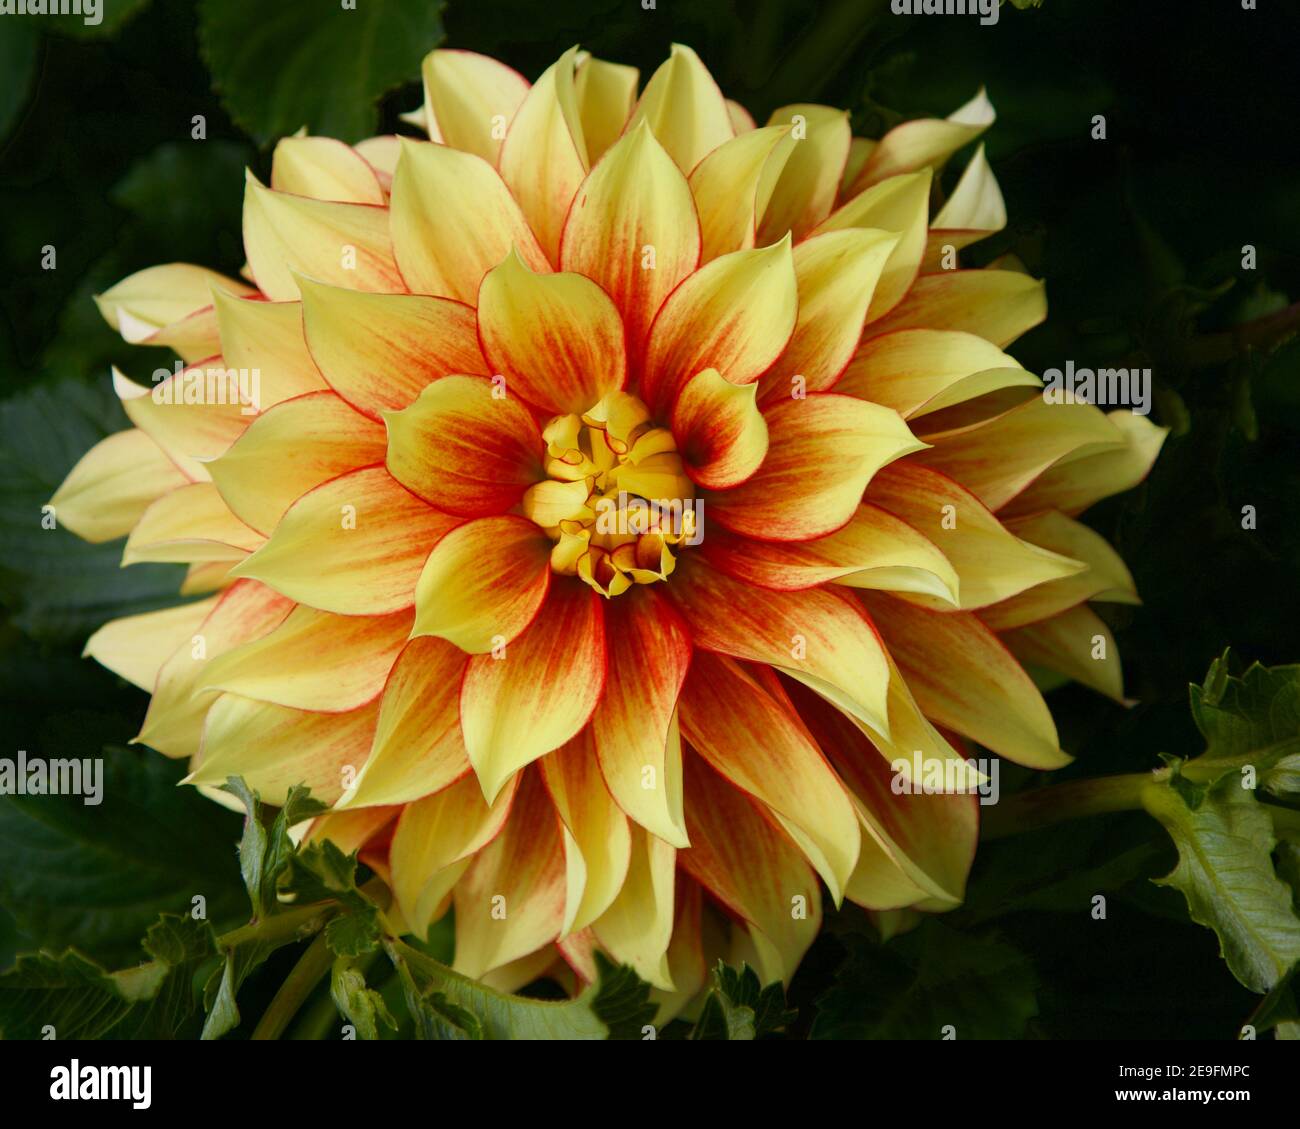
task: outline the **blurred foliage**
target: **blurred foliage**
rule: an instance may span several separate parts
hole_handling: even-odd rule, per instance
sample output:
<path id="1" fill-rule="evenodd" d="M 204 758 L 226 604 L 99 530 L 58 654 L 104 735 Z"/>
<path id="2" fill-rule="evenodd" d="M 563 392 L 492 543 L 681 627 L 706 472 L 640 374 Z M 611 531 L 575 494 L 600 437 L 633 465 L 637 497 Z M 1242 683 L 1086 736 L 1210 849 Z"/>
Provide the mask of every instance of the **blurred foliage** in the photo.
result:
<path id="1" fill-rule="evenodd" d="M 986 142 L 1012 218 L 1006 231 L 969 252 L 976 265 L 1013 253 L 1048 284 L 1050 319 L 1012 350 L 1032 370 L 1060 364 L 1150 366 L 1156 386 L 1155 420 L 1174 430 L 1147 483 L 1087 514 L 1131 565 L 1145 606 L 1106 609 L 1123 653 L 1131 711 L 1069 686 L 1051 694 L 1064 745 L 1077 759 L 1058 779 L 1147 770 L 1158 752 L 1192 755 L 1202 747 L 1185 696 L 1223 646 L 1271 665 L 1299 658 L 1300 343 L 1291 339 L 1300 320 L 1300 163 L 1294 155 L 1294 58 L 1300 15 L 1279 5 L 1154 5 L 1122 0 L 1063 0 L 1004 6 L 994 27 L 963 17 L 892 17 L 887 0 L 725 0 L 646 7 L 630 0 L 494 0 L 490 3 L 360 0 L 358 12 L 321 0 L 269 8 L 244 0 L 106 0 L 103 25 L 12 17 L 0 21 L 0 310 L 0 396 L 8 419 L 26 421 L 0 452 L 6 551 L 0 582 L 0 685 L 9 749 L 65 741 L 85 755 L 125 743 L 139 727 L 145 696 L 77 656 L 80 636 L 111 610 L 84 598 L 85 583 L 134 608 L 155 590 L 110 585 L 110 549 L 83 549 L 71 576 L 30 556 L 40 494 L 70 467 L 84 436 L 124 426 L 106 386 L 112 361 L 134 374 L 164 362 L 125 346 L 101 321 L 89 297 L 130 272 L 159 261 L 190 260 L 233 274 L 241 267 L 242 165 L 268 176 L 273 136 L 302 127 L 352 137 L 402 129 L 398 115 L 419 105 L 418 60 L 444 31 L 447 45 L 494 54 L 533 78 L 572 42 L 650 73 L 674 40 L 694 45 L 725 89 L 761 119 L 788 102 L 818 100 L 850 108 L 856 131 L 872 137 L 906 117 L 948 113 L 985 85 L 1000 115 Z M 790 988 L 794 1035 L 905 1033 L 963 954 L 959 932 L 996 954 L 987 990 L 1006 1002 L 987 1033 L 1090 1037 L 1227 1037 L 1257 1003 L 1219 961 L 1214 933 L 1190 923 L 1180 893 L 1150 883 L 1178 862 L 1172 844 L 1153 838 L 1150 818 L 1131 812 L 991 843 L 981 850 L 965 908 L 912 933 L 906 914 L 887 921 L 848 907 L 831 921 Z M 71 924 L 0 912 L 0 966 L 28 944 L 68 938 Z M 102 962 L 118 958 L 126 931 L 81 941 Z M 1099 890 L 1109 895 L 1111 929 L 1088 920 L 1086 902 Z M 1300 874 L 1294 835 L 1277 848 L 1283 874 Z M 1007 765 L 1004 791 L 1042 782 Z M 158 885 L 139 904 L 176 910 Z M 273 988 L 284 967 L 273 958 L 258 972 Z M 401 985 L 388 980 L 382 999 L 400 1009 Z M 57 270 L 39 268 L 44 246 L 57 249 Z M 72 702 L 85 723 L 58 729 Z M 1090 136 L 1096 114 L 1106 117 L 1106 140 Z M 206 141 L 190 135 L 195 114 L 206 121 Z M 340 994 L 353 999 L 357 986 L 341 973 Z M 1243 528 L 1244 506 L 1255 507 L 1257 528 Z M 949 190 L 965 156 L 942 179 Z"/>

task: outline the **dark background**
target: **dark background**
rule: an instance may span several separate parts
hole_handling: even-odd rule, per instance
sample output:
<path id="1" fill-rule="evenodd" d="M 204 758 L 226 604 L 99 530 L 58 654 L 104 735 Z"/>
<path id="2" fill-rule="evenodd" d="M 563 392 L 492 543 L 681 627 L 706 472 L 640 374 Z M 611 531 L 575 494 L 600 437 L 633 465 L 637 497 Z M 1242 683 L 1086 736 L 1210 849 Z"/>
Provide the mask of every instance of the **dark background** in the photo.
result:
<path id="1" fill-rule="evenodd" d="M 110 362 L 139 378 L 164 356 L 124 346 L 100 319 L 90 297 L 134 270 L 163 261 L 189 261 L 238 272 L 243 166 L 268 176 L 273 137 L 303 125 L 350 139 L 398 128 L 397 114 L 418 106 L 418 62 L 443 28 L 446 45 L 492 53 L 533 78 L 573 42 L 650 74 L 674 40 L 695 46 L 724 89 L 759 118 L 788 101 L 822 101 L 852 108 L 856 133 L 875 136 L 904 117 L 948 114 L 985 84 L 1000 117 L 985 139 L 1012 218 L 1006 231 L 972 250 L 976 264 L 1011 251 L 1048 284 L 1050 319 L 1012 349 L 1027 366 L 1150 365 L 1157 386 L 1154 420 L 1174 429 L 1147 484 L 1088 513 L 1133 569 L 1145 606 L 1106 610 L 1122 648 L 1132 711 L 1070 686 L 1051 694 L 1074 776 L 1146 769 L 1161 752 L 1192 754 L 1200 745 L 1187 711 L 1187 687 L 1227 645 L 1244 661 L 1299 661 L 1300 345 L 1289 338 L 1300 319 L 1300 197 L 1295 54 L 1300 18 L 1275 0 L 1245 11 L 1237 1 L 1046 0 L 1041 8 L 1004 8 L 995 27 L 961 16 L 895 17 L 882 0 L 696 0 L 643 10 L 638 0 L 482 0 L 450 5 L 358 0 L 371 36 L 339 31 L 334 0 L 271 5 L 255 0 L 106 0 L 99 29 L 38 17 L 0 16 L 0 478 L 0 695 L 6 754 L 105 755 L 122 784 L 98 817 L 0 799 L 0 907 L 0 968 L 22 947 L 76 945 L 108 962 L 137 959 L 136 940 L 159 909 L 184 910 L 200 876 L 216 918 L 241 912 L 231 844 L 239 821 L 174 787 L 176 767 L 126 742 L 137 730 L 146 696 L 78 655 L 85 637 L 106 618 L 166 603 L 178 574 L 164 565 L 117 571 L 118 546 L 95 548 L 39 528 L 39 509 L 84 448 L 126 423 L 109 390 Z M 1189 923 L 1179 897 L 1148 882 L 1174 862 L 1144 815 L 1090 821 L 989 846 L 978 861 L 970 907 L 901 945 L 881 950 L 860 911 L 841 913 L 797 977 L 790 997 L 806 1035 L 823 1000 L 818 1034 L 863 1033 L 839 1013 L 850 990 L 963 1000 L 995 1017 L 987 1034 L 1053 1037 L 1230 1038 L 1253 1004 L 1220 963 L 1213 934 Z M 1112 893 L 1110 919 L 1098 924 L 1076 906 L 1096 889 Z M 192 115 L 206 117 L 207 140 L 191 140 Z M 1106 115 L 1107 140 L 1091 139 L 1093 115 Z M 56 247 L 57 270 L 39 269 L 44 246 Z M 1241 529 L 1244 505 L 1256 507 L 1258 528 Z M 1244 244 L 1257 248 L 1257 269 L 1242 269 Z"/>

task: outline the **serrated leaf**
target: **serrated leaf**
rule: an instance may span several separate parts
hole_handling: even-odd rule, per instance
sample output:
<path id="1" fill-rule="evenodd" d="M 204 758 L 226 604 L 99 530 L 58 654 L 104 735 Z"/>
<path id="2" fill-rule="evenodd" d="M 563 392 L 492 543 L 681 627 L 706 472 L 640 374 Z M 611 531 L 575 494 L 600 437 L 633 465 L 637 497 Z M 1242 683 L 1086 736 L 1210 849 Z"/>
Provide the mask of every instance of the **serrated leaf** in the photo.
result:
<path id="1" fill-rule="evenodd" d="M 1300 922 L 1293 909 L 1290 889 L 1274 872 L 1271 855 L 1275 842 L 1270 814 L 1236 777 L 1230 774 L 1213 787 L 1195 811 L 1173 789 L 1150 789 L 1144 798 L 1147 808 L 1171 835 L 1180 859 L 1172 872 L 1156 884 L 1173 886 L 1184 894 L 1192 919 L 1216 932 L 1221 953 L 1233 975 L 1251 991 L 1266 993 L 1300 956 Z"/>
<path id="2" fill-rule="evenodd" d="M 1229 674 L 1230 652 L 1213 662 L 1203 685 L 1188 687 L 1193 717 L 1208 746 L 1204 755 L 1188 763 L 1199 768 L 1211 763 L 1224 765 L 1224 771 L 1249 764 L 1262 774 L 1279 761 L 1300 752 L 1300 664 L 1266 668 L 1256 662 L 1239 677 Z"/>
<path id="3" fill-rule="evenodd" d="M 745 963 L 737 970 L 720 961 L 712 974 L 712 984 L 695 1027 L 689 1037 L 693 1040 L 752 1040 L 763 1035 L 775 1033 L 793 1022 L 798 1013 L 785 1007 L 785 997 L 783 985 L 778 982 L 762 987 L 755 971 Z"/>
<path id="4" fill-rule="evenodd" d="M 651 986 L 640 979 L 630 967 L 616 965 L 598 951 L 595 958 L 598 975 L 597 984 L 583 998 L 589 997 L 592 1010 L 608 1029 L 610 1040 L 643 1039 L 645 1027 L 653 1022 L 658 1006 L 650 1001 Z"/>
<path id="5" fill-rule="evenodd" d="M 442 40 L 441 5 L 427 0 L 365 0 L 348 9 L 336 0 L 297 0 L 292 4 L 269 6 L 261 0 L 202 0 L 199 7 L 201 48 L 216 87 L 233 120 L 262 143 L 305 127 L 311 132 L 354 142 L 375 133 L 377 98 L 400 83 L 418 79 L 422 58 Z"/>
<path id="6" fill-rule="evenodd" d="M 379 1036 L 378 1024 L 382 1024 L 390 1030 L 396 1030 L 397 1026 L 380 993 L 367 986 L 364 973 L 347 959 L 341 958 L 334 963 L 331 974 L 331 996 L 339 1010 L 356 1029 L 357 1036 L 364 1041 L 377 1040 Z"/>
<path id="7" fill-rule="evenodd" d="M 842 936 L 849 955 L 837 974 L 835 986 L 817 999 L 818 1013 L 810 1037 L 816 1039 L 942 1039 L 949 1027 L 956 1039 L 1018 1039 L 1024 1037 L 1027 1022 L 1037 1013 L 1036 978 L 1027 957 L 994 935 L 957 932 L 932 917 L 915 930 L 883 946 L 857 933 Z"/>
<path id="8" fill-rule="evenodd" d="M 72 949 L 58 956 L 43 953 L 21 956 L 14 968 L 0 976 L 0 1039 L 42 1039 L 50 1027 L 57 1039 L 147 1038 L 168 1039 L 192 1034 L 201 1008 L 192 982 L 202 967 L 216 956 L 215 936 L 207 923 L 170 915 L 160 919 L 149 930 L 143 945 L 151 961 L 123 971 L 111 972 Z"/>

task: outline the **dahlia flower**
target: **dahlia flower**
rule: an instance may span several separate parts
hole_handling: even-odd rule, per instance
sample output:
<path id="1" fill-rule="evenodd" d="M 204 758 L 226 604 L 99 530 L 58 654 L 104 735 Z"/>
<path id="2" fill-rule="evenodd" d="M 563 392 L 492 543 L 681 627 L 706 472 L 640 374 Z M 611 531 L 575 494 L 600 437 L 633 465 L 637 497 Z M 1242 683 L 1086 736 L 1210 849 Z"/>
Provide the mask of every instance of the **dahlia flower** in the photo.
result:
<path id="1" fill-rule="evenodd" d="M 876 141 L 852 137 L 846 112 L 812 103 L 782 107 L 763 128 L 722 94 L 693 50 L 678 45 L 638 94 L 638 72 L 570 49 L 533 84 L 490 57 L 439 49 L 424 61 L 423 141 L 386 135 L 355 145 L 300 134 L 277 144 L 269 186 L 248 175 L 243 216 L 247 283 L 182 263 L 142 270 L 99 297 L 104 316 L 129 342 L 170 348 L 185 361 L 153 388 L 113 373 L 131 427 L 86 453 L 52 501 L 59 521 L 92 542 L 127 536 L 123 560 L 187 563 L 177 607 L 109 622 L 88 641 L 88 654 L 153 695 L 138 741 L 192 766 L 188 781 L 211 792 L 237 774 L 273 803 L 301 781 L 332 808 L 306 831 L 352 849 L 390 885 L 396 921 L 419 936 L 454 905 L 455 968 L 511 990 L 546 972 L 588 982 L 600 949 L 658 988 L 664 1016 L 687 1005 L 714 957 L 745 958 L 768 980 L 789 980 L 820 926 L 823 893 L 876 910 L 942 911 L 961 903 L 978 827 L 969 742 L 1035 770 L 1066 764 L 1051 715 L 1022 660 L 1123 699 L 1115 644 L 1088 601 L 1137 599 L 1119 556 L 1074 515 L 1145 476 L 1164 433 L 1134 413 L 1051 402 L 1005 347 L 1045 317 L 1044 287 L 1013 260 L 956 270 L 960 250 L 1005 225 L 1003 199 L 981 148 L 943 201 L 934 174 L 994 120 L 983 92 L 945 120 L 907 121 Z M 936 769 L 967 789 L 932 795 L 894 787 L 898 779 Z"/>

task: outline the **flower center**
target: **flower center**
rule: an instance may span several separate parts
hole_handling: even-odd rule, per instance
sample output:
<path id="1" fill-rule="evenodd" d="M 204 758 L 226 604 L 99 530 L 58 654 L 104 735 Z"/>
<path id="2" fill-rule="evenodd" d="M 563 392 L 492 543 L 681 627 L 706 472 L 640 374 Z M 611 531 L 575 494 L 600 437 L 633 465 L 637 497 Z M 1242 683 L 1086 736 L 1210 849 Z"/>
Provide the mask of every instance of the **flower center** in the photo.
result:
<path id="1" fill-rule="evenodd" d="M 701 533 L 700 508 L 669 429 L 656 424 L 642 401 L 626 392 L 613 392 L 584 414 L 555 416 L 542 432 L 547 445 L 546 479 L 528 488 L 522 500 L 522 513 L 543 528 L 555 543 L 550 557 L 554 572 L 578 576 L 607 598 L 621 594 L 635 583 L 647 584 L 668 578 L 675 566 L 675 551 L 684 544 L 697 544 Z"/>

